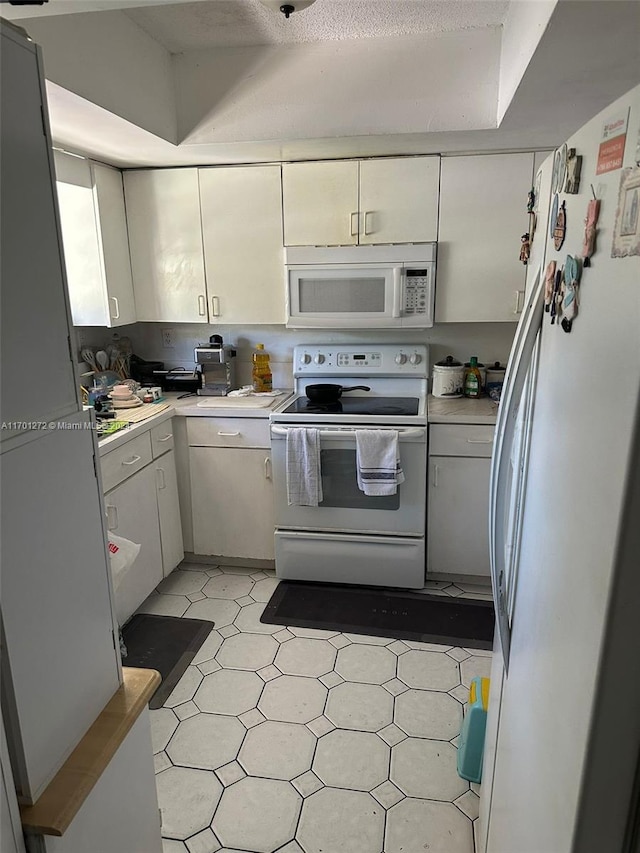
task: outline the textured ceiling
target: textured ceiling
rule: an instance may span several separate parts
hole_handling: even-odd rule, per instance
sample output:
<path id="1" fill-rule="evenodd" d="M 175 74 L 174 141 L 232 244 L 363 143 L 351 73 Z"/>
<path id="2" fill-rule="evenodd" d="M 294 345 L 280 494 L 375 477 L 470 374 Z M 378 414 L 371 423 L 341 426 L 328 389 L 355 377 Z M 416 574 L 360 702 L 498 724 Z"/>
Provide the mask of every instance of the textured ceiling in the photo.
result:
<path id="1" fill-rule="evenodd" d="M 215 47 L 226 47 L 388 37 L 449 32 L 467 29 L 499 26 L 503 23 L 509 4 L 508 0 L 317 0 L 309 9 L 293 14 L 288 21 L 280 14 L 265 8 L 259 0 L 201 0 L 201 2 L 130 9 L 125 14 L 172 53 Z"/>

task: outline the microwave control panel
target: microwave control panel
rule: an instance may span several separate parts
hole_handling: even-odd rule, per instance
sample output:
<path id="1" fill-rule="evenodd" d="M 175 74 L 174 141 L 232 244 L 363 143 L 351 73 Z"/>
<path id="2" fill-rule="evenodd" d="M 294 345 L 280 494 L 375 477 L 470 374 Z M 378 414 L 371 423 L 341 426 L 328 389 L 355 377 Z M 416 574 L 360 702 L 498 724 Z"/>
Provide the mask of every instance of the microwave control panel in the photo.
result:
<path id="1" fill-rule="evenodd" d="M 410 315 L 425 314 L 427 311 L 427 300 L 429 280 L 429 271 L 426 269 L 407 269 L 405 272 L 405 282 L 404 295 L 403 314 Z"/>

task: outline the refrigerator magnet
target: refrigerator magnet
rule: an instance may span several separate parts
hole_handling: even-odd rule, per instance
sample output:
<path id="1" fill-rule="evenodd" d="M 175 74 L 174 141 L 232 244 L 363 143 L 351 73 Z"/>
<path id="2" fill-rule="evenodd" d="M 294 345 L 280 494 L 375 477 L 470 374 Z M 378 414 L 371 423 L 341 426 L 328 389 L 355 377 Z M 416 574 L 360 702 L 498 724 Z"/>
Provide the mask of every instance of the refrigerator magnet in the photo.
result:
<path id="1" fill-rule="evenodd" d="M 565 202 L 563 201 L 558 210 L 553 231 L 553 240 L 556 251 L 559 251 L 564 243 L 566 231 L 566 213 Z"/>
<path id="2" fill-rule="evenodd" d="M 583 266 L 586 268 L 590 267 L 590 257 L 595 253 L 595 247 L 597 231 L 596 227 L 600 210 L 600 200 L 596 199 L 594 193 L 594 198 L 588 202 L 582 251 L 583 259 Z"/>
<path id="3" fill-rule="evenodd" d="M 623 169 L 621 177 L 619 195 L 613 238 L 611 257 L 616 258 L 640 255 L 640 167 Z"/>
<path id="4" fill-rule="evenodd" d="M 549 236 L 552 240 L 554 236 L 554 232 L 555 224 L 557 219 L 559 206 L 559 198 L 557 194 L 554 194 L 549 222 Z"/>
<path id="5" fill-rule="evenodd" d="M 582 156 L 576 154 L 576 149 L 572 148 L 568 150 L 566 164 L 566 178 L 564 191 L 569 194 L 577 194 L 579 190 L 582 161 Z"/>

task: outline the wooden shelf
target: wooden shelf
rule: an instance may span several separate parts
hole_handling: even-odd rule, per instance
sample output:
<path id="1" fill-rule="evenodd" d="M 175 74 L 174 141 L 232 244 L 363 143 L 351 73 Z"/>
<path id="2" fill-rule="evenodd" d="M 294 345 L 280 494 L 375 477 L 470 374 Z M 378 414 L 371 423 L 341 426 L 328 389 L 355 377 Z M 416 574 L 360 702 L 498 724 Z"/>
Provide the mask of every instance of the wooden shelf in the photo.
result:
<path id="1" fill-rule="evenodd" d="M 60 836 L 66 831 L 135 722 L 142 712 L 161 681 L 160 675 L 156 670 L 123 667 L 123 683 L 113 696 L 34 805 L 21 807 L 22 828 L 25 833 Z"/>

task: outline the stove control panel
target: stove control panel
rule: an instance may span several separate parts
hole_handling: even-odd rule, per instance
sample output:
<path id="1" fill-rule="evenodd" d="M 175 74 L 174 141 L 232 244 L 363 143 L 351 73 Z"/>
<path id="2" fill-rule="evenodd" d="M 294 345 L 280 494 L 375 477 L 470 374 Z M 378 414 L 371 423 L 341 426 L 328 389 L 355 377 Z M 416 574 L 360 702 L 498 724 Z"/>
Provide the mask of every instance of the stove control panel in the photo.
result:
<path id="1" fill-rule="evenodd" d="M 342 375 L 355 376 L 359 374 L 387 376 L 400 375 L 428 377 L 428 348 L 424 345 L 385 344 L 371 347 L 366 345 L 360 348 L 346 344 L 335 345 L 297 346 L 294 351 L 294 376 L 338 376 Z"/>

